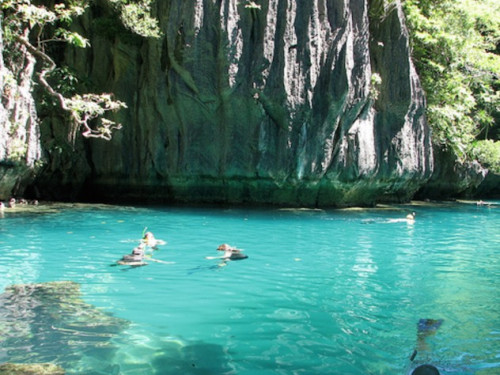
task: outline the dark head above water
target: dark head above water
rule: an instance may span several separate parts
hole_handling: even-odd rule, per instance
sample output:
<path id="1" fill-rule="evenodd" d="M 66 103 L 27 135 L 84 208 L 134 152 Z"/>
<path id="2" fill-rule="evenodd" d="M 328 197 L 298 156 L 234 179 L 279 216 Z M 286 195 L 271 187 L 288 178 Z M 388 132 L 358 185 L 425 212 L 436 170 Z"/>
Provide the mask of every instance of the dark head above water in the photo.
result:
<path id="1" fill-rule="evenodd" d="M 423 364 L 425 365 L 421 365 L 414 369 L 411 375 L 440 375 L 440 374 L 436 367 L 433 366 L 428 364 Z"/>

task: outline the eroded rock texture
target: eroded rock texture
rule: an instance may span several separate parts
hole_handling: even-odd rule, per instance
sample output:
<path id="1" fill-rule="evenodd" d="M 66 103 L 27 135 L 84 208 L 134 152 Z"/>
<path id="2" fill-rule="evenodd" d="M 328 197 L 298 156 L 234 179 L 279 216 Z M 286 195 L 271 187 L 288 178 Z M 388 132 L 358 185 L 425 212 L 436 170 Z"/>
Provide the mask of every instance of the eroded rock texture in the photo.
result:
<path id="1" fill-rule="evenodd" d="M 110 142 L 90 141 L 86 147 L 90 171 L 87 175 L 86 193 L 105 199 L 143 199 L 168 201 L 239 202 L 286 204 L 311 206 L 371 204 L 377 201 L 408 200 L 430 176 L 433 166 L 429 132 L 424 115 L 424 96 L 410 58 L 408 36 L 399 4 L 383 9 L 381 1 L 353 0 L 275 0 L 250 2 L 231 0 L 170 0 L 157 2 L 156 14 L 164 34 L 160 40 L 139 40 L 113 23 L 112 10 L 95 6 L 80 27 L 91 37 L 92 49 L 68 52 L 66 58 L 96 89 L 115 92 L 118 99 L 125 101 L 129 108 L 117 115 L 124 126 Z"/>
<path id="2" fill-rule="evenodd" d="M 15 192 L 23 189 L 33 179 L 36 161 L 41 158 L 41 147 L 39 137 L 38 119 L 35 106 L 35 101 L 32 95 L 33 84 L 31 80 L 36 62 L 34 58 L 21 49 L 10 65 L 5 63 L 3 56 L 4 47 L 2 29 L 2 17 L 0 17 L 0 122 L 0 199 L 5 199 L 11 196 Z"/>

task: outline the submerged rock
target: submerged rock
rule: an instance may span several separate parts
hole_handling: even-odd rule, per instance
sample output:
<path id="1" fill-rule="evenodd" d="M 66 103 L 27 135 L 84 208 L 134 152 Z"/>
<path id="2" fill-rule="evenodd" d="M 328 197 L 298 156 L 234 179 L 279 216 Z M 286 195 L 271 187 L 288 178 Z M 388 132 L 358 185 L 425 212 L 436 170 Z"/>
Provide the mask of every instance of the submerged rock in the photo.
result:
<path id="1" fill-rule="evenodd" d="M 52 364 L 48 363 L 36 364 L 23 364 L 5 363 L 0 365 L 0 375 L 64 375 L 65 373 L 64 369 L 59 366 Z"/>
<path id="2" fill-rule="evenodd" d="M 99 310 L 81 299 L 80 285 L 70 281 L 62 281 L 34 284 L 22 284 L 8 286 L 0 297 L 0 334 L 3 339 L 0 343 L 0 356 L 8 358 L 10 362 L 33 363 L 55 362 L 60 364 L 76 362 L 90 351 L 99 351 L 101 356 L 107 353 L 111 355 L 114 349 L 110 340 L 128 326 L 128 321 L 114 317 Z"/>

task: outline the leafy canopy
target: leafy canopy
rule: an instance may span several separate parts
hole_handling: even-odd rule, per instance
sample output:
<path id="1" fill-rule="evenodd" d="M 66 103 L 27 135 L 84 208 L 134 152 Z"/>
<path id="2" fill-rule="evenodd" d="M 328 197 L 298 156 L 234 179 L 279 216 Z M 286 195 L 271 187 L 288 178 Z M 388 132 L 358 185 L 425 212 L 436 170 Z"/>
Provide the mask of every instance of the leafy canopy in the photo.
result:
<path id="1" fill-rule="evenodd" d="M 1 5 L 3 16 L 2 29 L 5 45 L 3 53 L 6 60 L 12 60 L 13 65 L 19 65 L 19 51 L 29 54 L 39 62 L 40 69 L 37 74 L 38 81 L 46 90 L 70 116 L 72 122 L 76 129 L 82 129 L 82 134 L 86 137 L 95 137 L 110 140 L 113 130 L 121 128 L 120 124 L 105 118 L 106 113 L 126 108 L 126 104 L 113 98 L 111 94 L 106 93 L 100 94 L 90 93 L 83 95 L 75 95 L 68 97 L 58 84 L 54 85 L 49 82 L 51 74 L 65 72 L 64 68 L 60 70 L 48 52 L 48 46 L 56 42 L 70 44 L 77 47 L 84 48 L 89 47 L 89 41 L 83 36 L 71 30 L 70 26 L 73 20 L 83 14 L 90 4 L 90 0 L 70 0 L 58 2 L 52 5 L 45 5 L 35 4 L 30 0 L 2 0 Z M 132 31 L 144 37 L 159 37 L 160 33 L 157 20 L 150 16 L 152 0 L 107 0 L 112 7 L 117 11 L 123 24 Z M 76 82 L 67 74 L 63 74 L 60 80 L 67 82 Z M 94 120 L 99 120 L 96 125 Z"/>
<path id="2" fill-rule="evenodd" d="M 474 151 L 478 138 L 488 139 L 497 137 L 500 108 L 500 58 L 499 54 L 500 36 L 500 9 L 497 0 L 406 0 L 403 4 L 410 30 L 413 46 L 413 56 L 427 96 L 428 104 L 428 118 L 433 131 L 434 142 L 452 149 L 460 161 L 476 158 L 483 153 Z M 489 161 L 490 165 L 498 165 Z"/>

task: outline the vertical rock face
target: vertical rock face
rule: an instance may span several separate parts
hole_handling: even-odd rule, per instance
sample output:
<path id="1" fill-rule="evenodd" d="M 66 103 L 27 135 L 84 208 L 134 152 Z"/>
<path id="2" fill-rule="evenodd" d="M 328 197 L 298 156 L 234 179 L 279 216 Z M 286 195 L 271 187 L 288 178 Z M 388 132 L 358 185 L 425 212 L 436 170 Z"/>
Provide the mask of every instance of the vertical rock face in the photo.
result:
<path id="1" fill-rule="evenodd" d="M 39 130 L 35 103 L 32 93 L 33 86 L 31 81 L 35 65 L 35 60 L 21 48 L 17 57 L 16 66 L 10 69 L 6 65 L 3 58 L 3 37 L 0 17 L 0 137 L 0 199 L 4 199 L 23 191 L 25 185 L 31 182 L 35 167 L 35 162 L 41 158 L 41 147 L 39 139 Z"/>
<path id="2" fill-rule="evenodd" d="M 374 4 L 384 2 L 361 0 L 324 0 L 304 1 L 290 0 L 248 1 L 226 0 L 158 1 L 156 13 L 164 34 L 160 40 L 139 41 L 124 33 L 108 34 L 100 27 L 110 15 L 105 9 L 95 7 L 81 27 L 91 36 L 92 50 L 68 54 L 66 60 L 83 73 L 100 89 L 116 93 L 117 98 L 126 102 L 129 108 L 117 116 L 124 126 L 109 143 L 93 141 L 88 144 L 89 165 L 93 168 L 86 190 L 101 198 L 155 199 L 185 201 L 242 202 L 306 205 L 349 205 L 409 199 L 430 176 L 433 166 L 429 132 L 424 115 L 424 96 L 410 58 L 408 38 L 399 2 L 390 9 L 374 10 Z"/>

